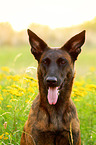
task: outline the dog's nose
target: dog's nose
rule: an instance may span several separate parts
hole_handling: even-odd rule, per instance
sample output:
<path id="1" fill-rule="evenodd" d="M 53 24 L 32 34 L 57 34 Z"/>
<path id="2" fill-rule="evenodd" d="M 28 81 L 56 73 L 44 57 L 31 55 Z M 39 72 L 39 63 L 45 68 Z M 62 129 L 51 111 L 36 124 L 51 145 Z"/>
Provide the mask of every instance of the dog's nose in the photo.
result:
<path id="1" fill-rule="evenodd" d="M 48 85 L 55 85 L 57 82 L 57 78 L 55 77 L 47 77 L 47 79 L 46 80 Z"/>

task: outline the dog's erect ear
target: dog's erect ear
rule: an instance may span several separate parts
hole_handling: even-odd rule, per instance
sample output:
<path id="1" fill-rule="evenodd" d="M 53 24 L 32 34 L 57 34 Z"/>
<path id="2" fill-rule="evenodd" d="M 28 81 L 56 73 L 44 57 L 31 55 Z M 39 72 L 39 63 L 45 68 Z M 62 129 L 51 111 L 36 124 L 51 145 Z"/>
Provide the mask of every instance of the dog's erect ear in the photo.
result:
<path id="1" fill-rule="evenodd" d="M 66 50 L 71 56 L 74 62 L 77 58 L 77 57 L 81 51 L 81 47 L 84 43 L 85 39 L 85 30 L 80 33 L 71 38 L 70 40 L 66 42 L 64 46 L 60 49 L 62 49 Z"/>
<path id="2" fill-rule="evenodd" d="M 31 51 L 35 58 L 39 61 L 42 54 L 47 47 L 47 44 L 40 38 L 34 33 L 30 30 L 28 29 L 27 31 L 29 36 L 29 40 L 31 47 Z"/>

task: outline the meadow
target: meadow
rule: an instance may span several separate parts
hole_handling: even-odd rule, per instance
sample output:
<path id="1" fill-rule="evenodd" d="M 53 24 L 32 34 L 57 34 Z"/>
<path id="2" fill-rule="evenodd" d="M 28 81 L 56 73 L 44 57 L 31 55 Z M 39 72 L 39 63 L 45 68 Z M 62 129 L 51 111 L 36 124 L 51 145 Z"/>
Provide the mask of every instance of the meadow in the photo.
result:
<path id="1" fill-rule="evenodd" d="M 25 45 L 27 46 L 18 46 L 14 47 L 10 46 L 2 46 L 2 48 L 0 48 L 0 145 L 20 145 L 20 140 L 23 129 L 24 124 L 27 119 L 32 102 L 37 94 L 38 92 L 38 84 L 37 80 L 36 73 L 37 62 L 35 61 L 33 56 L 31 55 L 29 46 Z M 77 62 L 76 63 L 76 78 L 75 78 L 71 97 L 74 102 L 75 103 L 80 121 L 81 137 L 82 145 L 96 145 L 96 52 L 95 48 L 88 47 L 84 47 L 82 52 L 79 57 Z"/>

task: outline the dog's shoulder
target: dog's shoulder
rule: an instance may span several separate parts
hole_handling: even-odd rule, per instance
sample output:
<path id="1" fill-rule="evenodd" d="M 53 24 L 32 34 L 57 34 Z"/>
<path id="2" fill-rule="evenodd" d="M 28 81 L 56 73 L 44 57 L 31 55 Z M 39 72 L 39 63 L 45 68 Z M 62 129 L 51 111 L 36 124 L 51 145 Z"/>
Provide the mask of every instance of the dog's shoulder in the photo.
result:
<path id="1" fill-rule="evenodd" d="M 40 95 L 38 94 L 32 103 L 32 107 L 31 107 L 33 111 L 36 111 L 40 105 Z"/>
<path id="2" fill-rule="evenodd" d="M 75 105 L 71 99 L 71 97 L 68 102 L 66 104 L 64 110 L 63 116 L 64 122 L 69 123 L 75 118 L 77 118 L 78 121 L 78 118 L 77 111 Z"/>
<path id="3" fill-rule="evenodd" d="M 36 117 L 39 110 L 39 105 L 40 103 L 39 98 L 40 100 L 39 96 L 39 94 L 34 100 L 32 103 L 32 104 L 29 114 L 28 118 L 28 122 L 32 122 L 30 121 L 33 120 L 32 124 L 36 119 Z"/>

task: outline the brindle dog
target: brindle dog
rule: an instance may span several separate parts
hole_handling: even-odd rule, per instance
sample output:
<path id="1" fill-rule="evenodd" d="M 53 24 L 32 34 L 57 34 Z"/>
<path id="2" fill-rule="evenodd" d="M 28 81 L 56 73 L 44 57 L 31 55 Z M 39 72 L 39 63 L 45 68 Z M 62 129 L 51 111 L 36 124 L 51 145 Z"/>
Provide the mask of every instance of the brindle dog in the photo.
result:
<path id="1" fill-rule="evenodd" d="M 39 89 L 39 93 L 38 95 L 33 102 L 29 115 L 28 119 L 25 124 L 21 139 L 21 145 L 81 145 L 80 132 L 80 127 L 77 113 L 76 108 L 70 97 L 71 95 L 72 88 L 74 76 L 74 64 L 77 58 L 77 57 L 81 51 L 81 47 L 84 43 L 85 39 L 85 30 L 71 38 L 70 40 L 65 43 L 63 47 L 59 48 L 51 48 L 40 38 L 30 30 L 28 29 L 29 40 L 31 47 L 31 51 L 35 58 L 38 62 L 38 73 Z"/>

